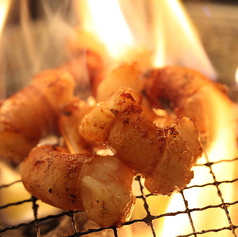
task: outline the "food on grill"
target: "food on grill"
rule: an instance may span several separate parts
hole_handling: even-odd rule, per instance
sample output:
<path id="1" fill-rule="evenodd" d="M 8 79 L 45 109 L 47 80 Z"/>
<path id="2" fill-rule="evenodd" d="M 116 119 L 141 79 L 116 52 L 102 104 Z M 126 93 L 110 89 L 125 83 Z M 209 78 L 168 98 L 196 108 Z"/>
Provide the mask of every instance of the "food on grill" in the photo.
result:
<path id="1" fill-rule="evenodd" d="M 36 75 L 32 80 L 30 84 L 9 98 L 2 102 L 0 109 L 0 158 L 14 163 L 18 163 L 22 161 L 33 147 L 38 143 L 40 139 L 51 133 L 59 133 L 58 130 L 57 118 L 61 107 L 68 103 L 74 98 L 73 96 L 75 85 L 73 77 L 65 71 L 56 69 L 58 70 L 50 70 L 44 71 Z"/>
<path id="2" fill-rule="evenodd" d="M 11 163 L 20 163 L 34 146 L 44 137 L 51 133 L 60 134 L 58 127 L 59 114 L 62 107 L 66 106 L 67 104 L 76 99 L 75 94 L 78 94 L 84 98 L 95 93 L 96 88 L 103 76 L 104 67 L 103 62 L 99 54 L 78 46 L 74 48 L 73 57 L 67 63 L 63 64 L 58 68 L 43 71 L 39 73 L 34 77 L 29 84 L 9 98 L 0 103 L 0 158 Z"/>
<path id="3" fill-rule="evenodd" d="M 119 225 L 129 217 L 134 203 L 131 187 L 133 176 L 139 174 L 145 178 L 145 186 L 152 193 L 156 194 L 169 195 L 173 192 L 183 189 L 193 177 L 192 167 L 203 151 L 200 141 L 201 135 L 205 144 L 213 138 L 213 131 L 210 127 L 213 110 L 207 110 L 206 101 L 213 102 L 213 94 L 210 99 L 210 92 L 215 93 L 223 93 L 215 83 L 211 82 L 193 70 L 177 67 L 168 67 L 157 69 L 153 69 L 145 73 L 141 71 L 137 64 L 124 64 L 113 71 L 98 85 L 102 78 L 102 74 L 95 76 L 96 84 L 91 83 L 90 94 L 96 104 L 88 104 L 89 96 L 83 99 L 75 95 L 79 87 L 77 76 L 73 69 L 77 61 L 71 61 L 67 68 L 66 64 L 59 69 L 45 71 L 38 74 L 30 84 L 3 102 L 0 108 L 0 157 L 17 164 L 27 157 L 23 162 L 21 172 L 24 185 L 30 193 L 45 202 L 63 209 L 78 210 L 84 210 L 90 219 L 102 226 Z M 46 146 L 33 148 L 42 138 L 52 133 L 63 137 L 65 148 L 54 146 Z M 104 156 L 95 155 L 101 147 L 110 149 L 114 155 Z M 197 116 L 194 109 L 202 111 Z"/>
<path id="4" fill-rule="evenodd" d="M 135 200 L 131 190 L 132 181 L 134 176 L 133 171 L 129 168 L 115 156 L 101 156 L 84 153 L 78 154 L 69 154 L 64 148 L 56 146 L 49 146 L 45 145 L 36 147 L 30 152 L 28 157 L 21 163 L 21 172 L 23 184 L 28 191 L 36 197 L 47 203 L 62 209 L 71 210 L 84 210 L 87 214 L 89 219 L 104 227 L 114 225 L 119 225 L 127 220 L 130 216 Z"/>
<path id="5" fill-rule="evenodd" d="M 80 133 L 86 139 L 98 143 L 106 143 L 115 153 L 118 157 L 137 173 L 142 174 L 145 178 L 145 185 L 150 192 L 159 194 L 168 195 L 174 191 L 184 188 L 190 181 L 193 176 L 191 169 L 197 159 L 202 153 L 202 148 L 199 139 L 199 134 L 194 124 L 188 118 L 184 118 L 169 127 L 161 128 L 156 127 L 152 122 L 141 115 L 141 107 L 142 99 L 141 95 L 128 88 L 121 88 L 116 92 L 107 100 L 96 105 L 82 120 L 80 127 Z"/>
<path id="6" fill-rule="evenodd" d="M 232 103 L 225 94 L 226 90 L 225 86 L 210 80 L 200 73 L 192 69 L 176 66 L 170 66 L 162 68 L 153 69 L 145 75 L 145 97 L 148 98 L 153 108 L 166 108 L 178 118 L 188 117 L 195 123 L 197 128 L 200 133 L 202 141 L 205 146 L 209 147 L 216 137 L 216 129 L 214 120 L 217 116 L 216 114 L 218 110 L 214 109 L 214 101 L 223 99 L 221 100 L 228 103 L 226 105 L 232 107 Z"/>
<path id="7" fill-rule="evenodd" d="M 117 88 L 124 87 L 130 88 L 138 92 L 142 92 L 144 88 L 144 84 L 145 82 L 143 76 L 143 72 L 138 64 L 139 63 L 133 62 L 135 63 L 124 63 L 115 68 L 106 74 L 105 78 L 101 81 L 97 88 L 96 94 L 95 98 L 96 97 L 97 101 L 103 101 L 107 99 L 113 93 L 119 89 Z"/>
<path id="8" fill-rule="evenodd" d="M 121 87 L 125 87 L 130 88 L 142 95 L 142 103 L 141 107 L 142 109 L 141 114 L 148 119 L 154 122 L 157 126 L 162 127 L 168 126 L 172 123 L 174 123 L 176 119 L 176 115 L 171 113 L 171 111 L 166 111 L 167 108 L 163 108 L 157 109 L 152 106 L 150 102 L 145 95 L 145 83 L 147 79 L 146 77 L 147 73 L 144 76 L 144 72 L 136 61 L 132 63 L 125 63 L 121 64 L 117 67 L 110 71 L 100 83 L 97 88 L 96 95 L 96 99 L 98 102 L 106 100 L 111 94 L 115 92 Z M 156 109 L 156 113 L 155 114 L 154 109 Z"/>

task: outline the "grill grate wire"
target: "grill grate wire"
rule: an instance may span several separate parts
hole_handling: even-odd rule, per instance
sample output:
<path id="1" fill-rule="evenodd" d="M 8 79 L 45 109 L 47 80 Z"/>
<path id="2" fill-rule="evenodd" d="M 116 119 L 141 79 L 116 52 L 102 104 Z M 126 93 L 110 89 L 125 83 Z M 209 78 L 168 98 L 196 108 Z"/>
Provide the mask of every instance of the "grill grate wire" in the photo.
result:
<path id="1" fill-rule="evenodd" d="M 141 195 L 136 196 L 136 198 L 142 200 L 142 204 L 146 214 L 144 218 L 138 219 L 132 219 L 124 223 L 123 226 L 128 226 L 137 223 L 144 223 L 150 227 L 151 235 L 152 237 L 156 237 L 156 231 L 153 222 L 155 220 L 161 219 L 169 216 L 171 217 L 185 214 L 188 216 L 192 231 L 191 233 L 175 236 L 178 237 L 187 237 L 191 236 L 195 237 L 204 236 L 209 233 L 216 233 L 224 231 L 229 231 L 231 235 L 237 237 L 236 230 L 238 227 L 238 222 L 234 223 L 229 213 L 229 208 L 231 207 L 238 206 L 238 196 L 236 200 L 230 202 L 226 202 L 223 197 L 223 194 L 220 188 L 221 185 L 229 185 L 238 182 L 238 178 L 230 180 L 224 180 L 218 181 L 212 167 L 217 164 L 234 163 L 238 162 L 238 158 L 233 158 L 235 159 L 223 160 L 212 162 L 207 161 L 206 163 L 194 165 L 197 167 L 207 167 L 213 178 L 213 182 L 209 182 L 188 186 L 183 190 L 180 193 L 185 206 L 185 210 L 172 212 L 159 213 L 156 215 L 151 213 L 150 209 L 150 205 L 148 201 L 150 197 L 155 195 L 145 193 L 143 183 L 138 175 L 135 179 L 139 184 Z M 105 230 L 112 230 L 114 237 L 120 237 L 118 230 L 115 226 L 113 226 L 106 228 L 95 228 L 82 231 L 78 230 L 76 225 L 75 214 L 81 211 L 65 211 L 59 214 L 46 216 L 42 218 L 38 218 L 38 214 L 37 211 L 39 207 L 36 198 L 32 197 L 33 198 L 10 203 L 0 206 L 0 212 L 12 206 L 22 205 L 27 202 L 31 202 L 34 218 L 28 222 L 23 222 L 19 224 L 10 226 L 3 225 L 3 224 L 0 218 L 0 236 L 3 236 L 10 231 L 15 230 L 23 226 L 27 227 L 34 224 L 36 229 L 34 234 L 38 237 L 45 236 L 41 234 L 41 225 L 46 221 L 53 220 L 67 215 L 71 220 L 72 228 L 72 234 L 66 237 L 90 236 L 90 234 L 102 232 Z M 193 213 L 199 212 L 203 212 L 210 209 L 222 209 L 226 216 L 228 222 L 228 226 L 221 226 L 218 228 L 212 228 L 204 230 L 196 230 L 196 226 L 193 219 Z M 211 203 L 210 205 L 199 207 L 189 207 L 189 200 L 186 196 L 186 191 L 197 188 L 203 189 L 210 186 L 215 186 L 220 202 L 216 204 Z M 21 182 L 21 179 L 8 184 L 0 185 L 0 191 L 2 191 L 17 183 Z M 171 222 L 171 228 L 173 225 Z"/>

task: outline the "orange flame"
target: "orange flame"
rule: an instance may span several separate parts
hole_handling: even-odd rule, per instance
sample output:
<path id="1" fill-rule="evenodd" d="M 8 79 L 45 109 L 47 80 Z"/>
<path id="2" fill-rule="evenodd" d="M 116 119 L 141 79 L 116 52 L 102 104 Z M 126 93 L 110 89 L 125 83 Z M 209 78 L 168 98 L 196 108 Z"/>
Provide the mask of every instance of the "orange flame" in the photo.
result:
<path id="1" fill-rule="evenodd" d="M 81 19 L 83 23 L 84 28 L 91 32 L 99 38 L 106 46 L 108 50 L 112 57 L 116 59 L 120 59 L 125 53 L 125 52 L 135 44 L 133 37 L 120 10 L 120 7 L 117 0 L 106 0 L 102 2 L 95 0 L 87 0 L 89 1 L 79 3 L 78 10 L 83 9 L 80 12 Z"/>
<path id="2" fill-rule="evenodd" d="M 216 138 L 212 147 L 199 162 L 201 164 L 209 162 L 217 162 L 217 161 L 233 159 L 235 157 L 237 148 L 236 141 L 236 136 L 235 132 L 237 128 L 237 124 L 235 120 L 235 107 L 222 93 L 215 91 L 214 92 L 209 90 L 204 95 L 208 108 L 214 111 L 211 112 L 212 118 L 208 119 L 213 122 L 212 126 L 216 134 Z M 215 187 L 212 185 L 205 188 L 195 188 L 186 190 L 186 198 L 188 201 L 189 208 L 196 208 L 203 207 L 214 204 L 221 203 Z M 228 225 L 228 221 L 224 213 L 217 213 L 217 209 L 212 209 L 207 212 L 208 214 L 203 216 L 198 212 L 193 213 L 193 220 L 196 224 L 196 230 L 200 231 L 204 229 L 209 229 L 222 227 Z M 173 218 L 173 222 L 177 225 L 170 229 L 171 218 L 167 218 L 162 232 L 160 236 L 175 236 L 187 233 L 191 233 L 191 224 L 189 223 L 188 216 L 184 215 L 184 217 L 178 216 Z M 215 165 L 213 171 L 216 178 L 220 181 L 229 180 L 233 180 L 236 176 L 234 164 L 228 163 L 228 162 L 221 165 Z M 195 175 L 189 186 L 203 184 L 214 181 L 209 169 L 198 167 L 194 167 L 194 171 Z M 178 207 L 185 208 L 180 196 L 175 194 L 173 196 L 167 211 L 170 212 L 174 212 L 178 210 Z M 221 192 L 224 199 L 230 201 L 234 196 L 234 186 L 230 185 L 224 185 Z M 221 231 L 221 235 L 217 234 L 216 236 L 227 236 Z M 231 210 L 230 214 L 233 218 L 235 214 Z M 213 236 L 213 233 L 210 234 L 205 236 Z M 212 216 L 216 216 L 216 218 L 212 218 Z"/>
<path id="3" fill-rule="evenodd" d="M 0 38 L 1 38 L 2 33 L 6 18 L 9 11 L 9 9 L 11 5 L 11 0 L 5 1 L 7 0 L 0 0 Z M 5 93 L 6 95 L 5 88 L 5 83 L 2 77 L 0 77 L 0 99 L 5 98 Z"/>
<path id="4" fill-rule="evenodd" d="M 238 67 L 237 67 L 235 75 L 235 79 L 237 86 L 238 84 Z"/>
<path id="5" fill-rule="evenodd" d="M 204 49 L 202 46 L 194 26 L 193 25 L 181 3 L 177 0 L 164 0 L 158 1 L 154 0 L 151 2 L 152 6 L 151 9 L 153 9 L 153 25 L 155 41 L 155 51 L 154 66 L 176 65 L 180 65 L 193 68 L 201 72 L 206 75 L 210 78 L 215 79 L 216 77 L 216 73 L 208 58 Z"/>
<path id="6" fill-rule="evenodd" d="M 7 15 L 11 4 L 11 0 L 5 1 L 6 0 L 1 0 L 0 3 L 0 33 L 1 35 L 6 18 Z"/>

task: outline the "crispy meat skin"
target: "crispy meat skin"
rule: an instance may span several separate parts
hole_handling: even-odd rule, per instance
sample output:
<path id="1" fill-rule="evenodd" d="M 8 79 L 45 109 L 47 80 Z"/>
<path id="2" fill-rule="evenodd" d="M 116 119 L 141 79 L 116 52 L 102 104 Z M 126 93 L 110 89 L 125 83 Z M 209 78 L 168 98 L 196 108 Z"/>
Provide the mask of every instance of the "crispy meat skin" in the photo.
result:
<path id="1" fill-rule="evenodd" d="M 176 66 L 168 66 L 161 68 L 153 69 L 146 74 L 145 75 L 145 96 L 149 101 L 153 108 L 166 108 L 164 105 L 178 118 L 188 117 L 194 122 L 204 142 L 208 146 L 214 141 L 216 132 L 213 126 L 213 121 L 216 116 L 216 111 L 214 108 L 214 99 L 226 101 L 228 107 L 232 105 L 225 93 L 225 87 L 217 83 L 212 81 L 197 71 L 192 69 Z"/>
<path id="2" fill-rule="evenodd" d="M 85 153 L 77 154 L 71 154 L 66 152 L 64 148 L 55 146 L 43 146 L 36 147 L 30 152 L 28 157 L 21 163 L 21 170 L 22 180 L 25 187 L 31 194 L 47 203 L 62 209 L 71 210 L 84 210 L 87 214 L 89 219 L 93 220 L 101 226 L 119 225 L 127 220 L 130 216 L 136 198 L 132 195 L 131 186 L 134 174 L 128 167 L 115 157 L 104 157 Z"/>
<path id="3" fill-rule="evenodd" d="M 35 76 L 31 83 L 21 90 L 4 101 L 0 109 L 0 158 L 12 163 L 20 163 L 22 159 L 24 159 L 28 153 L 39 141 L 43 137 L 51 133 L 59 134 L 57 119 L 60 113 L 60 109 L 64 104 L 69 102 L 73 98 L 74 86 L 74 80 L 68 73 L 62 70 L 48 70 L 42 72 Z"/>
<path id="4" fill-rule="evenodd" d="M 171 194 L 175 190 L 179 190 L 185 187 L 189 182 L 193 175 L 191 169 L 197 159 L 202 153 L 202 148 L 199 139 L 199 134 L 194 124 L 188 118 L 184 118 L 169 127 L 159 129 L 154 123 L 141 115 L 141 96 L 131 89 L 125 88 L 121 88 L 116 92 L 107 100 L 102 103 L 97 104 L 82 120 L 80 127 L 80 132 L 83 137 L 90 141 L 100 143 L 105 143 L 114 151 L 117 156 L 131 168 L 145 177 L 145 184 L 147 188 L 151 193 L 155 193 L 167 195 Z"/>

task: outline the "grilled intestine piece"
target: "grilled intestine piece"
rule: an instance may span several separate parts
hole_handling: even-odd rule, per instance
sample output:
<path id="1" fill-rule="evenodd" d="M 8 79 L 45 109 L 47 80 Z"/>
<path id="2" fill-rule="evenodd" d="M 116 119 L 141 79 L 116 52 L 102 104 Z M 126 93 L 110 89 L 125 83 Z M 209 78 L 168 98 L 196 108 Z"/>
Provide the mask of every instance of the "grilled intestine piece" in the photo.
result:
<path id="1" fill-rule="evenodd" d="M 31 194 L 42 201 L 62 209 L 71 210 L 82 210 L 86 212 L 89 219 L 104 227 L 115 225 L 119 226 L 127 220 L 131 214 L 135 200 L 131 190 L 131 184 L 135 173 L 115 156 L 105 156 L 93 155 L 89 153 L 73 154 L 68 153 L 64 148 L 57 146 L 50 146 L 46 145 L 36 147 L 30 152 L 28 156 L 21 164 L 21 170 L 22 180 L 25 187 Z"/>
<path id="2" fill-rule="evenodd" d="M 144 72 L 137 61 L 132 63 L 123 63 L 118 66 L 106 74 L 104 78 L 99 84 L 96 91 L 96 99 L 98 102 L 106 100 L 111 94 L 115 92 L 121 87 L 125 87 L 130 88 L 142 95 L 142 102 L 141 109 L 142 109 L 141 113 L 143 116 L 157 124 L 160 127 L 168 126 L 169 125 L 176 120 L 176 116 L 161 108 L 154 110 L 149 100 L 144 96 L 144 92 L 146 80 L 146 77 L 144 76 Z"/>
<path id="3" fill-rule="evenodd" d="M 70 101 L 74 99 L 74 94 L 75 82 L 71 75 L 63 70 L 57 69 L 53 70 L 49 70 L 43 71 L 35 76 L 32 80 L 30 84 L 3 101 L 0 108 L 0 158 L 9 162 L 16 163 L 20 163 L 34 146 L 38 143 L 40 139 L 51 133 L 57 134 L 59 132 L 57 120 L 61 108 Z"/>
<path id="4" fill-rule="evenodd" d="M 115 92 L 121 87 L 125 87 L 130 88 L 137 92 L 141 93 L 143 91 L 144 87 L 144 83 L 143 72 L 139 66 L 138 63 L 134 62 L 132 63 L 125 63 L 121 64 L 117 67 L 107 73 L 104 78 L 99 84 L 97 88 L 96 94 L 95 98 L 96 96 L 97 101 L 103 101 L 107 99 L 111 94 Z"/>
<path id="5" fill-rule="evenodd" d="M 115 153 L 118 157 L 137 173 L 141 174 L 145 179 L 145 187 L 152 193 L 170 195 L 173 191 L 183 189 L 190 181 L 193 176 L 191 169 L 197 159 L 202 153 L 202 148 L 199 139 L 199 134 L 194 124 L 187 118 L 183 118 L 170 126 L 161 129 L 155 126 L 152 122 L 141 115 L 141 96 L 131 89 L 125 88 L 121 88 L 111 96 L 108 100 L 99 103 L 83 118 L 79 129 L 81 135 L 86 139 L 98 143 L 106 143 Z"/>
<path id="6" fill-rule="evenodd" d="M 205 147 L 210 147 L 217 137 L 216 131 L 217 129 L 214 120 L 221 115 L 216 113 L 220 110 L 216 108 L 215 103 L 220 100 L 228 108 L 230 108 L 230 113 L 232 113 L 234 105 L 229 99 L 226 94 L 226 90 L 225 86 L 210 80 L 199 72 L 195 70 L 188 68 L 176 66 L 168 66 L 166 67 L 153 69 L 146 73 L 145 78 L 145 88 L 144 86 L 145 97 L 149 100 L 152 107 L 155 108 L 169 108 L 169 111 L 174 114 L 178 118 L 189 117 L 195 124 L 201 136 L 201 139 Z"/>

